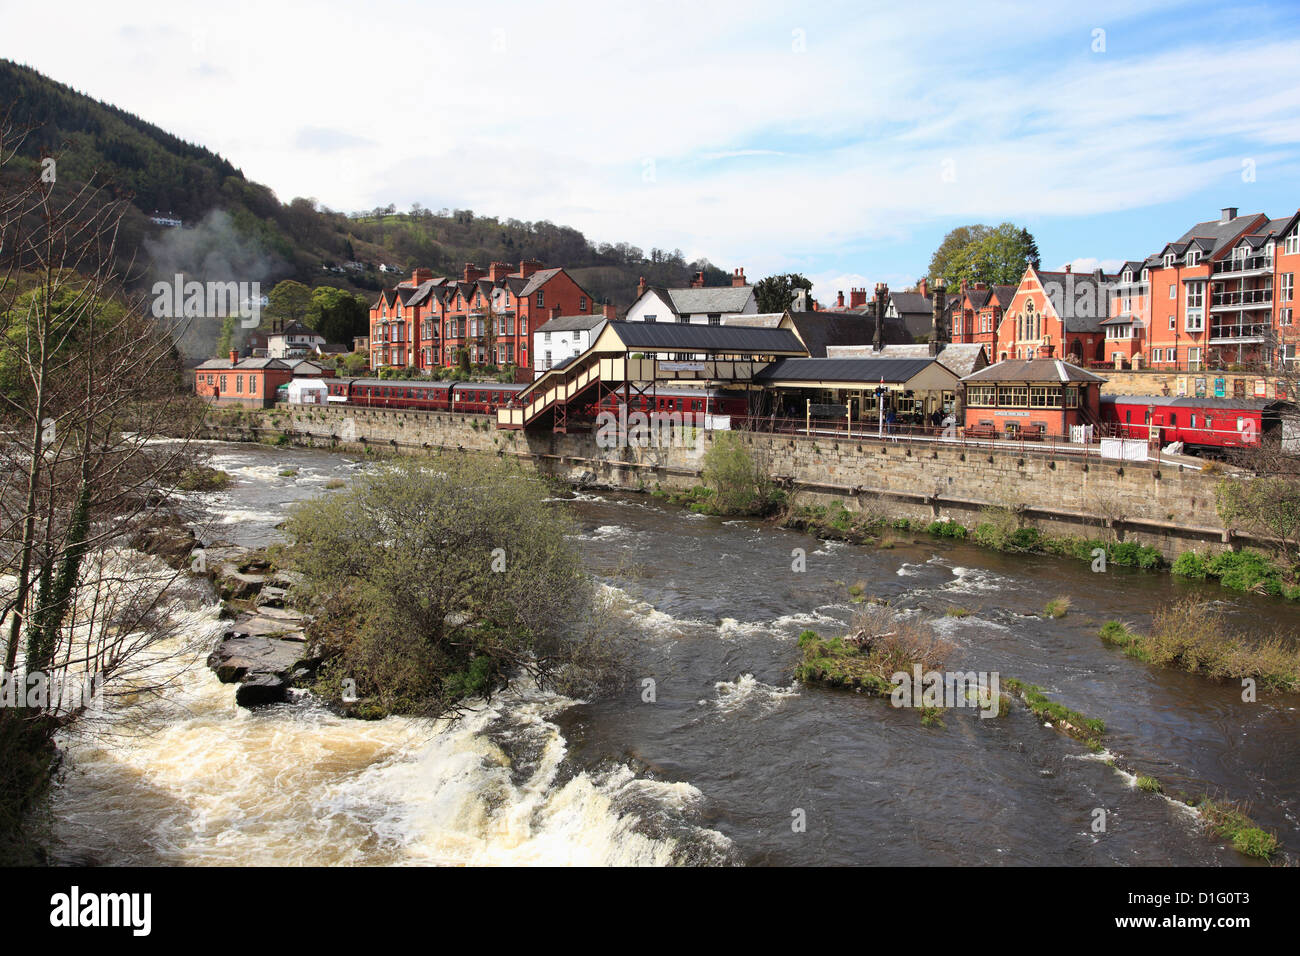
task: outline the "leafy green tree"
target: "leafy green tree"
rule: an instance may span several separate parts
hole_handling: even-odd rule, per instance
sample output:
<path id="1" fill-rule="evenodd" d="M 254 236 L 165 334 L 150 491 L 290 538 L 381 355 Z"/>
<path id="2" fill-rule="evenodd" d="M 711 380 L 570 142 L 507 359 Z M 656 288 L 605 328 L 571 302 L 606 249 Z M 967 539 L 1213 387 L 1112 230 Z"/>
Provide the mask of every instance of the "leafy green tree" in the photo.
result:
<path id="1" fill-rule="evenodd" d="M 774 275 L 767 277 L 757 283 L 754 288 L 759 313 L 772 313 L 783 312 L 791 308 L 797 291 L 801 289 L 811 292 L 813 282 L 798 273 Z"/>
<path id="2" fill-rule="evenodd" d="M 312 304 L 312 292 L 307 286 L 294 280 L 283 280 L 274 287 L 268 296 L 269 306 L 266 313 L 268 317 L 287 325 L 292 322 L 305 322 Z"/>
<path id="3" fill-rule="evenodd" d="M 584 666 L 585 651 L 575 654 L 596 628 L 594 590 L 571 540 L 572 522 L 551 503 L 541 482 L 510 463 L 447 452 L 432 459 L 407 459 L 389 463 L 358 479 L 348 491 L 296 506 L 286 526 L 293 565 L 305 577 L 308 597 L 323 624 L 314 635 L 325 656 L 323 694 L 338 696 L 342 678 L 352 678 L 365 707 L 373 714 L 398 713 L 434 718 L 460 713 L 467 699 L 489 696 L 522 675 L 546 684 L 562 670 Z"/>
<path id="4" fill-rule="evenodd" d="M 1035 238 L 1025 229 L 1005 221 L 996 227 L 979 224 L 958 227 L 949 232 L 932 256 L 928 275 L 944 279 L 950 289 L 960 287 L 960 282 L 996 284 L 1017 284 L 1029 264 L 1038 264 L 1039 254 Z"/>
<path id="5" fill-rule="evenodd" d="M 311 291 L 311 297 L 305 324 L 325 337 L 328 343 L 349 343 L 353 336 L 365 334 L 369 324 L 369 308 L 365 299 L 348 291 L 328 286 L 319 286 Z"/>

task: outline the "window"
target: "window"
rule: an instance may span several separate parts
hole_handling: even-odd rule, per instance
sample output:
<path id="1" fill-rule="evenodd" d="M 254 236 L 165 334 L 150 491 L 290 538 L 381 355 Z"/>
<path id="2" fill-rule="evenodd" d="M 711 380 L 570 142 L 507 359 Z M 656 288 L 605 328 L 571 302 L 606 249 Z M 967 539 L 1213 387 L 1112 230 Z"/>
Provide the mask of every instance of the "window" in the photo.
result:
<path id="1" fill-rule="evenodd" d="M 1188 332 L 1198 332 L 1204 330 L 1204 314 L 1203 310 L 1205 282 L 1188 282 L 1186 289 L 1186 306 L 1185 327 Z"/>
<path id="2" fill-rule="evenodd" d="M 1075 386 L 1069 386 L 1064 389 L 1065 406 L 1068 408 L 1075 408 L 1079 407 L 1080 401 L 1080 389 Z"/>
<path id="3" fill-rule="evenodd" d="M 1199 370 L 1201 363 L 1201 349 L 1198 347 L 1188 348 L 1187 355 L 1188 370 Z"/>
<path id="4" fill-rule="evenodd" d="M 1171 253 L 1166 253 L 1163 258 L 1163 264 L 1164 268 L 1174 268 L 1175 254 Z"/>
<path id="5" fill-rule="evenodd" d="M 1288 302 L 1292 301 L 1294 288 L 1294 273 L 1285 273 L 1280 276 L 1280 294 L 1279 301 L 1284 302 Z"/>
<path id="6" fill-rule="evenodd" d="M 708 314 L 708 324 L 711 326 L 720 326 L 721 318 L 721 314 Z"/>
<path id="7" fill-rule="evenodd" d="M 544 291 L 539 290 L 536 295 L 536 306 L 540 308 L 544 306 L 545 302 L 544 297 Z"/>
<path id="8" fill-rule="evenodd" d="M 644 321 L 649 324 L 653 324 L 656 323 L 657 316 L 653 314 L 648 314 L 644 316 Z"/>
<path id="9" fill-rule="evenodd" d="M 1008 407 L 1028 407 L 1028 386 L 1016 385 L 998 386 L 998 405 Z"/>
<path id="10" fill-rule="evenodd" d="M 1174 314 L 1170 314 L 1168 318 L 1168 326 L 1171 331 L 1176 330 L 1176 317 Z"/>
<path id="11" fill-rule="evenodd" d="M 968 385 L 966 391 L 966 401 L 968 406 L 990 407 L 994 406 L 996 401 L 996 388 L 992 385 Z"/>
<path id="12" fill-rule="evenodd" d="M 1284 249 L 1286 254 L 1291 255 L 1296 254 L 1300 254 L 1300 230 L 1285 239 Z"/>
<path id="13" fill-rule="evenodd" d="M 244 389 L 244 376 L 241 374 L 236 376 L 236 393 L 243 393 Z"/>
<path id="14" fill-rule="evenodd" d="M 1200 252 L 1196 250 L 1190 250 L 1187 254 L 1187 266 L 1191 267 L 1197 265 L 1200 259 Z"/>
<path id="15" fill-rule="evenodd" d="M 1029 404 L 1030 408 L 1060 408 L 1062 401 L 1062 389 L 1058 386 L 1031 386 Z"/>
<path id="16" fill-rule="evenodd" d="M 579 312 L 585 312 L 587 308 L 587 300 L 585 296 L 580 296 L 579 301 Z"/>
<path id="17" fill-rule="evenodd" d="M 544 368 L 549 369 L 552 365 L 552 354 L 549 350 L 544 353 Z"/>
<path id="18" fill-rule="evenodd" d="M 551 332 L 547 331 L 543 333 L 543 340 L 545 344 L 549 345 L 551 342 Z"/>
<path id="19" fill-rule="evenodd" d="M 249 394 L 257 394 L 257 377 L 250 374 L 248 378 L 249 384 Z"/>
<path id="20" fill-rule="evenodd" d="M 1176 299 L 1176 287 L 1174 283 L 1170 283 L 1168 287 L 1168 298 L 1172 300 Z"/>
<path id="21" fill-rule="evenodd" d="M 1153 348 L 1151 354 L 1151 360 L 1153 364 L 1158 363 L 1162 361 L 1163 351 L 1161 348 Z"/>
<path id="22" fill-rule="evenodd" d="M 1279 314 L 1279 324 L 1282 326 L 1291 326 L 1293 323 L 1293 312 L 1291 307 L 1281 308 Z"/>

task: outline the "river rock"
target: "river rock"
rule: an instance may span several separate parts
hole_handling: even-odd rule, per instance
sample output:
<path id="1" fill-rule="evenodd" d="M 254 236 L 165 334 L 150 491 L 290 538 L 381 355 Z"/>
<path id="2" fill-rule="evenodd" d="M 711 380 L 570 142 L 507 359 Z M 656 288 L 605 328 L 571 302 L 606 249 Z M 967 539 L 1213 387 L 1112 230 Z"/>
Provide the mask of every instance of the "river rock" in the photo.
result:
<path id="1" fill-rule="evenodd" d="M 261 607 L 272 608 L 283 608 L 289 594 L 285 588 L 265 583 L 259 592 L 256 603 Z"/>
<path id="2" fill-rule="evenodd" d="M 243 682 L 256 676 L 268 674 L 286 678 L 302 655 L 302 645 L 296 642 L 240 634 L 236 634 L 222 641 L 209 656 L 208 663 L 223 683 Z"/>
<path id="3" fill-rule="evenodd" d="M 250 707 L 284 701 L 288 695 L 289 681 L 285 678 L 270 674 L 259 674 L 241 683 L 236 690 L 236 701 L 239 706 Z"/>
<path id="4" fill-rule="evenodd" d="M 216 574 L 216 581 L 222 597 L 228 599 L 247 599 L 256 595 L 264 584 L 266 579 L 264 575 L 240 572 L 235 566 L 229 564 L 222 564 Z"/>
<path id="5" fill-rule="evenodd" d="M 191 554 L 198 545 L 193 531 L 176 523 L 177 519 L 167 516 L 159 516 L 135 532 L 130 541 L 131 547 L 157 556 L 170 566 L 177 569 L 189 568 L 191 564 Z"/>

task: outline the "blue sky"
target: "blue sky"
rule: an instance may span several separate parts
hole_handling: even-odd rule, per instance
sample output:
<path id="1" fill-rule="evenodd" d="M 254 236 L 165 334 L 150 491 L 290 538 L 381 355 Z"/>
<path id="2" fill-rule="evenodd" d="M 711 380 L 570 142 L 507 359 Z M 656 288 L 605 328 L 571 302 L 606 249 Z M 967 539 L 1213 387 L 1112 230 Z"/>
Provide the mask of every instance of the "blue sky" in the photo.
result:
<path id="1" fill-rule="evenodd" d="M 574 225 L 592 238 L 706 255 L 725 270 L 743 265 L 751 278 L 792 269 L 812 277 L 824 302 L 849 285 L 914 282 L 947 229 L 963 223 L 1013 221 L 1036 233 L 1046 266 L 1107 264 L 1147 254 L 1228 204 L 1281 217 L 1300 208 L 1300 6 L 1294 3 L 851 3 L 482 3 L 473 5 L 405 2 L 293 4 L 231 0 L 220 5 L 166 2 L 60 4 L 56 42 L 45 6 L 0 0 L 0 52 L 220 152 L 285 199 L 306 194 L 337 210 L 414 204 Z"/>

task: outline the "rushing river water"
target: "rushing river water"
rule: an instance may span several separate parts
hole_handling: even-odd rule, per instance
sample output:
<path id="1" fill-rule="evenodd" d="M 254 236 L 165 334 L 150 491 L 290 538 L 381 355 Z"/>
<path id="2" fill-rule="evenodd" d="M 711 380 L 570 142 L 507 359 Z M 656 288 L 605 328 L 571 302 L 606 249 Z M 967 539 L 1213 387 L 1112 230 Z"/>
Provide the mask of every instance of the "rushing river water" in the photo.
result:
<path id="1" fill-rule="evenodd" d="M 1106 722 L 1109 750 L 1118 760 L 1183 791 L 1237 799 L 1293 853 L 1300 852 L 1300 697 L 1270 696 L 1244 704 L 1239 687 L 1138 663 L 1101 644 L 1096 628 L 1109 617 L 1145 625 L 1153 608 L 1196 586 L 1164 576 L 1116 569 L 1093 576 L 1080 561 L 996 555 L 970 546 L 904 537 L 892 550 L 827 543 L 752 521 L 704 518 L 635 494 L 582 494 L 572 503 L 586 560 L 636 636 L 632 683 L 619 698 L 585 703 L 534 691 L 508 694 L 447 729 L 395 718 L 373 723 L 340 719 L 304 695 L 293 703 L 246 711 L 200 661 L 177 679 L 170 713 L 145 726 L 118 725 L 114 736 L 67 741 L 67 769 L 54 794 L 55 860 L 74 863 L 349 864 L 572 863 L 1241 865 L 1246 859 L 1204 834 L 1189 809 L 1134 787 L 1132 779 L 1018 708 L 1006 719 L 980 719 L 974 709 L 946 713 L 943 726 L 923 727 L 918 714 L 863 695 L 797 685 L 792 678 L 800 630 L 841 633 L 854 612 L 847 585 L 862 581 L 867 593 L 933 616 L 961 606 L 969 616 L 936 618 L 936 628 L 958 648 L 948 668 L 993 672 L 1039 684 L 1061 703 Z M 288 506 L 356 473 L 362 464 L 328 452 L 211 444 L 212 463 L 237 478 L 228 491 L 194 497 L 207 522 L 199 537 L 255 545 L 275 540 Z M 1297 612 L 1280 602 L 1205 587 L 1243 630 L 1294 632 Z M 186 631 L 202 650 L 221 629 L 214 603 L 196 585 Z M 1070 595 L 1072 611 L 1060 621 L 1038 616 L 1046 600 Z M 790 570 L 795 547 L 807 551 L 807 571 Z M 1096 808 L 1106 809 L 1106 833 L 1092 832 Z M 654 702 L 643 701 L 646 678 L 654 680 Z"/>

